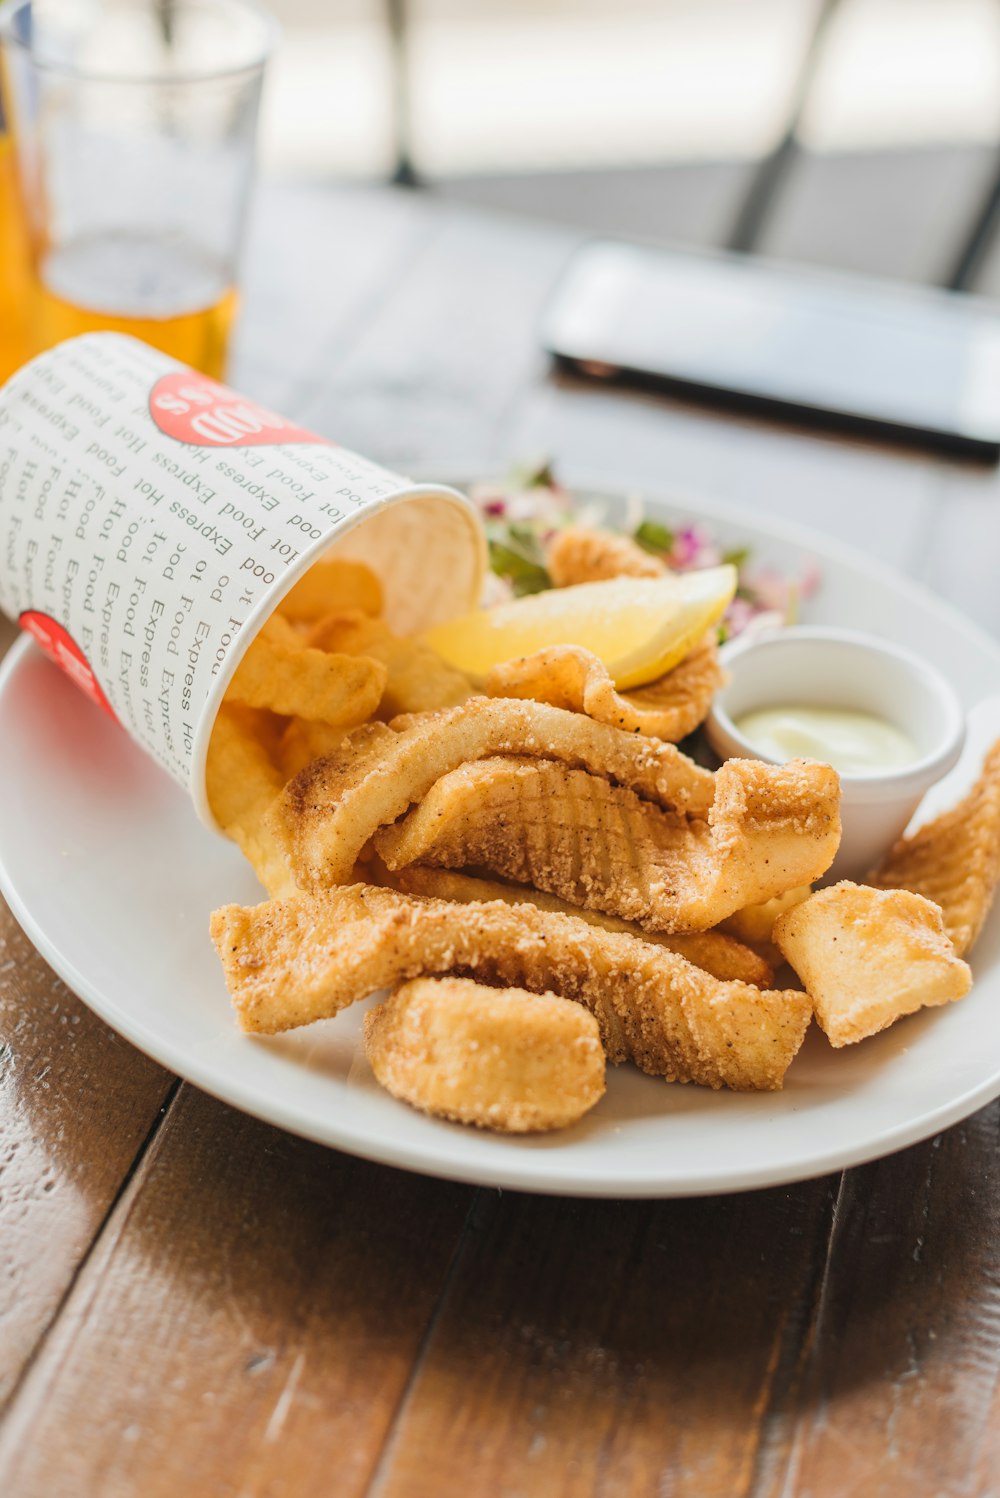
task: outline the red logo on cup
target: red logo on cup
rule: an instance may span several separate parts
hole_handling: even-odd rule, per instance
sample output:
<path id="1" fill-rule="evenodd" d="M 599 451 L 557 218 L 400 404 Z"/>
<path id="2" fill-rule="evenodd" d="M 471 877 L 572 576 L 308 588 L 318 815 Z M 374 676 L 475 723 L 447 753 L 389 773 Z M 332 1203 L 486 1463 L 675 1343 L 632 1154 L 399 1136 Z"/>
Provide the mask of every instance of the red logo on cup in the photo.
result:
<path id="1" fill-rule="evenodd" d="M 202 375 L 189 371 L 178 371 L 158 379 L 150 392 L 149 408 L 153 421 L 164 434 L 184 443 L 210 447 L 239 447 L 296 443 L 317 443 L 331 445 L 324 439 L 247 400 L 232 390 Z"/>
<path id="2" fill-rule="evenodd" d="M 20 627 L 31 635 L 50 659 L 54 662 L 95 702 L 117 722 L 116 715 L 82 651 L 62 625 L 45 613 L 29 610 L 21 613 L 18 620 Z"/>

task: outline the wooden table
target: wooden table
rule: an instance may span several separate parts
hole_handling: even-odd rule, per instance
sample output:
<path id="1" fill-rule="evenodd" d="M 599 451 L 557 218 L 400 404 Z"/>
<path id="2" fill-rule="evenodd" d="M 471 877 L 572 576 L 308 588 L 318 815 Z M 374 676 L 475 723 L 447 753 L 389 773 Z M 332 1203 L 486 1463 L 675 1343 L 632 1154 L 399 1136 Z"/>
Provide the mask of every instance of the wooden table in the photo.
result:
<path id="1" fill-rule="evenodd" d="M 55 978 L 5 911 L 0 926 L 0 1355 L 0 1492 L 8 1498 L 156 1498 L 181 1494 L 251 1498 L 632 1498 L 1000 1494 L 1000 1106 L 993 1105 L 934 1140 L 863 1168 L 784 1189 L 694 1201 L 580 1202 L 445 1184 L 355 1160 L 272 1130 L 183 1084 L 117 1038 Z M 715 497 L 810 523 L 899 565 L 1000 631 L 1000 497 L 994 472 L 551 381 L 535 346 L 534 319 L 574 237 L 405 194 L 270 192 L 260 203 L 235 384 L 308 424 L 394 464 L 473 472 L 531 453 L 553 453 L 566 477 Z"/>

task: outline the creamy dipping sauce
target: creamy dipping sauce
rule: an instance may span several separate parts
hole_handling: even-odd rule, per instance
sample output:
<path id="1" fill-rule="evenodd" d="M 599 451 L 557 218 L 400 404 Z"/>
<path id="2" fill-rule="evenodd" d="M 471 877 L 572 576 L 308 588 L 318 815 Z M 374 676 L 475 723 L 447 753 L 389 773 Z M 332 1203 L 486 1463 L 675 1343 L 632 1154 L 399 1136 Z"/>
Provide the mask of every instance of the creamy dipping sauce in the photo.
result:
<path id="1" fill-rule="evenodd" d="M 815 759 L 831 765 L 842 774 L 857 775 L 897 769 L 913 763 L 920 757 L 917 748 L 908 736 L 883 718 L 867 712 L 836 708 L 780 705 L 746 713 L 735 721 L 736 728 L 762 754 L 779 761 L 800 757 Z"/>

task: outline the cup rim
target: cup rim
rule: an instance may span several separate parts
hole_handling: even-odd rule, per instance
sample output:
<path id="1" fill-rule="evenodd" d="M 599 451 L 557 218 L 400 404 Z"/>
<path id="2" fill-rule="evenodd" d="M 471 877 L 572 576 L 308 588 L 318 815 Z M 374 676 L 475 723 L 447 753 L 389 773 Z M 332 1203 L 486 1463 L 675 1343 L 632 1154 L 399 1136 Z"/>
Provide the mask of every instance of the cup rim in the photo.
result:
<path id="1" fill-rule="evenodd" d="M 221 830 L 209 804 L 206 780 L 207 759 L 210 741 L 227 689 L 240 663 L 264 624 L 279 608 L 282 599 L 327 551 L 373 518 L 374 514 L 429 498 L 443 501 L 464 516 L 468 524 L 476 554 L 476 568 L 470 591 L 472 599 L 480 598 L 488 564 L 485 536 L 478 524 L 478 513 L 468 497 L 450 485 L 427 482 L 414 483 L 400 476 L 400 487 L 372 505 L 362 508 L 344 517 L 329 531 L 305 549 L 296 563 L 288 568 L 281 578 L 281 586 L 264 593 L 241 627 L 239 643 L 230 651 L 201 707 L 201 716 L 195 731 L 188 785 L 194 807 L 200 821 L 217 832 Z"/>
<path id="2" fill-rule="evenodd" d="M 90 83 L 136 87 L 163 86 L 189 87 L 252 76 L 262 72 L 281 39 L 282 29 L 278 19 L 258 0 L 224 0 L 225 6 L 242 10 L 256 18 L 261 27 L 261 44 L 250 60 L 195 72 L 167 73 L 152 71 L 118 72 L 82 67 L 47 56 L 17 34 L 13 27 L 14 17 L 31 6 L 34 0 L 3 0 L 0 4 L 0 42 L 16 49 L 39 71 Z M 219 0 L 199 0 L 199 10 L 219 4 Z"/>
<path id="3" fill-rule="evenodd" d="M 891 794 L 904 795 L 939 778 L 956 763 L 966 739 L 965 711 L 953 687 L 936 667 L 904 646 L 865 632 L 833 626 L 787 626 L 747 640 L 738 638 L 721 647 L 720 658 L 723 665 L 735 664 L 741 657 L 778 646 L 814 643 L 821 650 L 825 644 L 843 645 L 894 660 L 927 686 L 946 709 L 939 745 L 909 765 L 861 773 L 839 772 L 842 789 L 860 799 L 873 799 Z M 773 765 L 784 762 L 760 751 L 736 726 L 723 702 L 728 688 L 724 686 L 715 696 L 706 721 L 706 732 L 714 749 L 724 739 L 739 747 L 743 757 L 751 757 Z"/>

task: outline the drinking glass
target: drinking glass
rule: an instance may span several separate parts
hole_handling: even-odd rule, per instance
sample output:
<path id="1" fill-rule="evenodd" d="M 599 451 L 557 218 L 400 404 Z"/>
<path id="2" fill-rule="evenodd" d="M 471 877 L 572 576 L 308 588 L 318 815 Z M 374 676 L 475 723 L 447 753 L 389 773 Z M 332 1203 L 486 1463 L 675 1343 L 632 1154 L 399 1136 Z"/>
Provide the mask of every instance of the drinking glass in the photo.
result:
<path id="1" fill-rule="evenodd" d="M 251 0 L 12 0 L 0 9 L 0 64 L 33 275 L 27 310 L 31 353 L 88 330 L 106 329 L 128 332 L 215 377 L 222 377 L 237 300 L 237 263 L 253 171 L 256 124 L 264 68 L 275 37 L 275 22 Z"/>
<path id="2" fill-rule="evenodd" d="M 7 128 L 2 85 L 0 77 L 0 384 L 32 354 L 32 348 L 28 340 L 28 310 L 30 302 L 31 286 L 26 228 L 17 186 L 13 147 Z"/>

